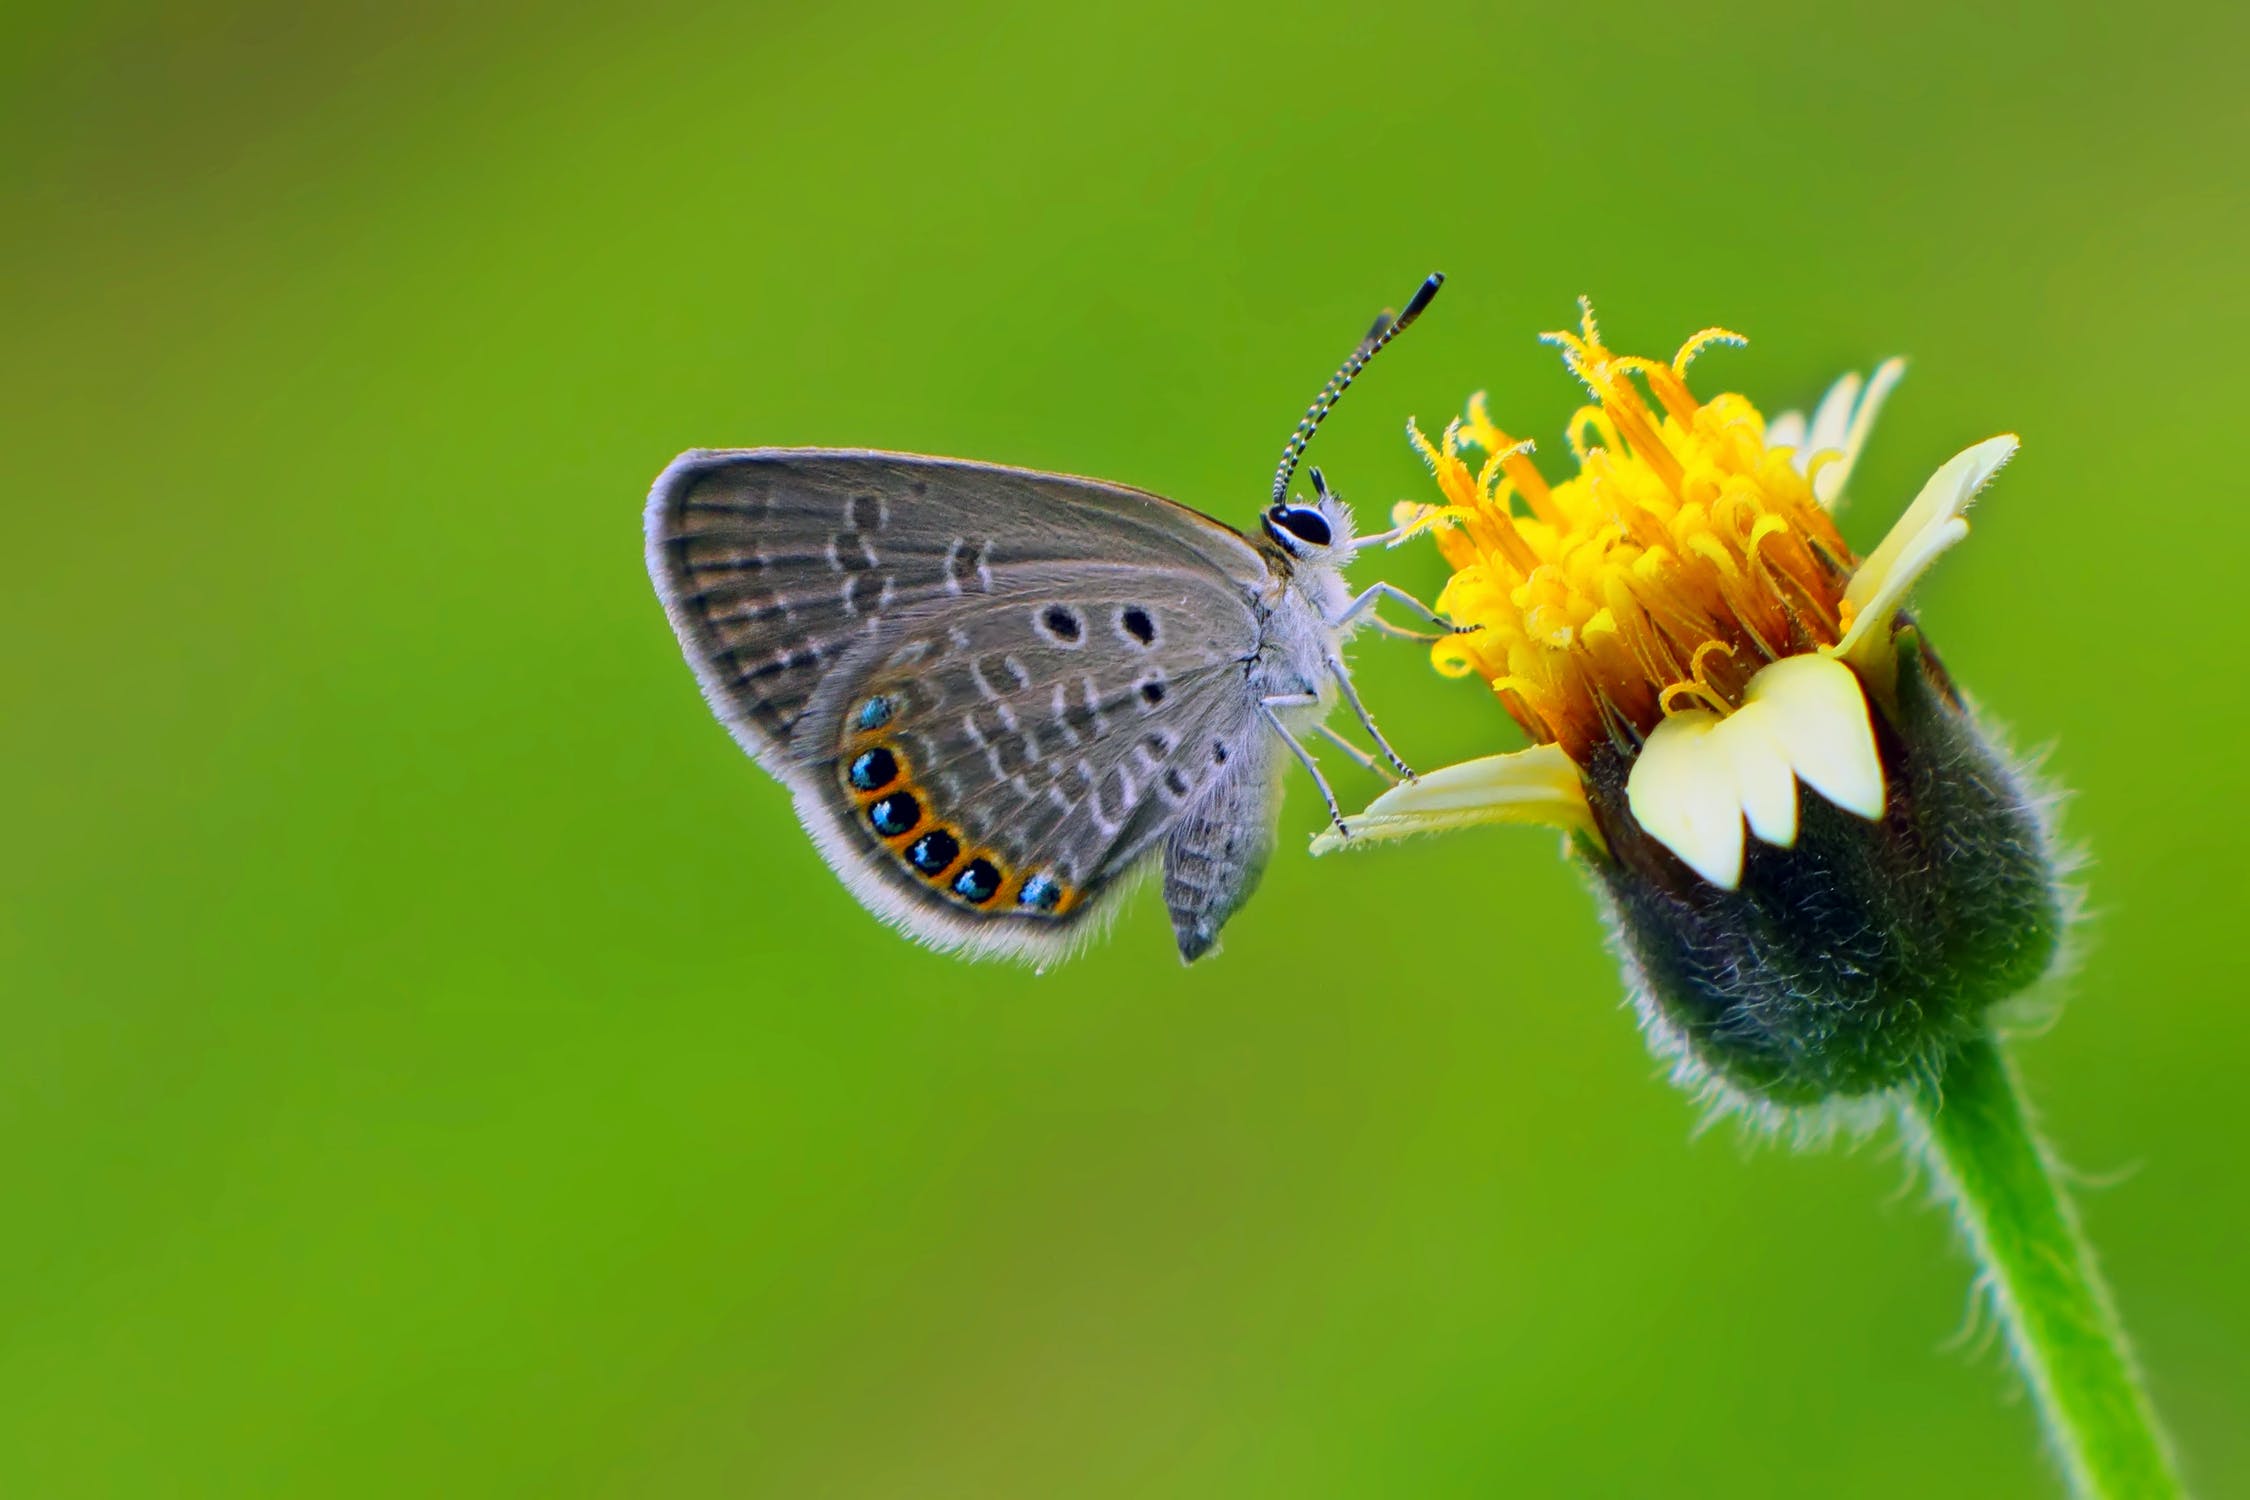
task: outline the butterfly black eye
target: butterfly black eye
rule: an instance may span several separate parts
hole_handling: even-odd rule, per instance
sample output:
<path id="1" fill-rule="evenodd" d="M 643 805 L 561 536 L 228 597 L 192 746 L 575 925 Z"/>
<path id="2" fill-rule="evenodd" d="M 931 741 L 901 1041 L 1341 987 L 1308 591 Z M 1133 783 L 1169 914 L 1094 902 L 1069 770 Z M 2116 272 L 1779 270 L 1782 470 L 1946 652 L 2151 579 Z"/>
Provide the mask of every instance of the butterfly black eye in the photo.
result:
<path id="1" fill-rule="evenodd" d="M 1325 547 L 1332 542 L 1333 534 L 1328 521 L 1318 510 L 1308 507 L 1277 504 L 1267 512 L 1268 529 L 1279 528 L 1308 545 Z"/>

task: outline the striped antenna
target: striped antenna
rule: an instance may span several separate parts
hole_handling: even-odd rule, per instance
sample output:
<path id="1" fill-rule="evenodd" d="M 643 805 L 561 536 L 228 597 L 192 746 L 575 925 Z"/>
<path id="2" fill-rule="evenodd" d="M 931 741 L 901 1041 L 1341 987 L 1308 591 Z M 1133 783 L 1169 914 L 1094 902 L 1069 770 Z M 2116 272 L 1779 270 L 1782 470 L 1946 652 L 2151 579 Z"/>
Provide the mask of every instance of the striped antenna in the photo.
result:
<path id="1" fill-rule="evenodd" d="M 1346 390 L 1375 355 L 1422 313 L 1445 281 L 1442 273 L 1430 274 L 1395 318 L 1388 309 L 1379 316 L 1352 354 L 1324 386 L 1289 439 L 1276 472 L 1271 499 L 1278 505 L 1286 499 L 1288 486 L 1314 432 Z"/>

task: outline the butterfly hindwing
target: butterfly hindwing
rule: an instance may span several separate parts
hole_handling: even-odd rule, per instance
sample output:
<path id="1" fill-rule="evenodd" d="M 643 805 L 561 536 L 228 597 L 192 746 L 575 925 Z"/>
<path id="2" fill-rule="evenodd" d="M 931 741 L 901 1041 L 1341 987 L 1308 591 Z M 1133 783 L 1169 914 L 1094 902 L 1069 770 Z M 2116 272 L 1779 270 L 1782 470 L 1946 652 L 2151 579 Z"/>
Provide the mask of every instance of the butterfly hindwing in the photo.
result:
<path id="1" fill-rule="evenodd" d="M 758 452 L 686 456 L 660 479 L 648 509 L 650 567 L 708 698 L 748 750 L 787 784 L 824 854 L 870 909 L 935 945 L 1040 955 L 1068 948 L 1124 880 L 1220 782 L 1263 746 L 1244 672 L 1259 643 L 1255 601 L 1270 578 L 1255 551 L 1227 528 L 1149 495 L 1083 480 L 895 455 Z"/>
<path id="2" fill-rule="evenodd" d="M 1244 687 L 1242 642 L 1210 638 L 1200 649 L 1109 644 L 1091 638 L 1103 617 L 1135 612 L 1165 615 L 1145 587 L 1125 593 L 1090 569 L 1075 580 L 1068 617 L 1084 630 L 1067 648 L 1026 629 L 1022 616 L 1066 609 L 1043 598 L 1004 599 L 908 619 L 876 656 L 846 663 L 815 697 L 798 734 L 841 733 L 828 764 L 840 798 L 828 811 L 857 827 L 888 873 L 911 885 L 911 916 L 932 908 L 976 920 L 1002 934 L 1021 926 L 1033 933 L 1074 929 L 1143 862 L 1225 766 L 1255 741 Z M 1163 578 L 1173 612 L 1183 598 L 1232 608 L 1222 595 L 1198 595 L 1191 579 Z"/>

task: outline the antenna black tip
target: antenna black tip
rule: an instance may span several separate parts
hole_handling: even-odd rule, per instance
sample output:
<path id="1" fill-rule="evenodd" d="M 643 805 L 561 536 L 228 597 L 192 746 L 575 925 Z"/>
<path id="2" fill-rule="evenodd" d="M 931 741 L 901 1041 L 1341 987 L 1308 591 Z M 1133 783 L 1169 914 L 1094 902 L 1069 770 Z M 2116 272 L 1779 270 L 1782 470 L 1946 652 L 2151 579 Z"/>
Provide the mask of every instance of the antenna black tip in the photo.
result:
<path id="1" fill-rule="evenodd" d="M 1402 329 L 1416 318 L 1432 301 L 1444 283 L 1445 278 L 1442 272 L 1433 272 L 1425 279 L 1396 321 L 1396 327 Z"/>

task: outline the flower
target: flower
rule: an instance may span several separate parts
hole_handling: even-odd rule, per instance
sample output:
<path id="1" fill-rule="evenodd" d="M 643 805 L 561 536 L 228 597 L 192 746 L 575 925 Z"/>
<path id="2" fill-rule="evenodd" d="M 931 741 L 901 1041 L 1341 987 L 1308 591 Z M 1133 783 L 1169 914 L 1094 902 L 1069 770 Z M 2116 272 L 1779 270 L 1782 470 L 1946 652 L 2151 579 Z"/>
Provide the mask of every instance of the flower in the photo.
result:
<path id="1" fill-rule="evenodd" d="M 1744 395 L 1694 396 L 1685 377 L 1701 350 L 1743 339 L 1717 327 L 1696 333 L 1669 363 L 1611 352 L 1587 307 L 1577 332 L 1546 335 L 1594 398 L 1566 426 L 1578 473 L 1551 484 L 1476 396 L 1436 443 L 1408 424 L 1445 503 L 1399 506 L 1400 539 L 1428 530 L 1453 573 L 1437 604 L 1463 630 L 1432 648 L 1440 672 L 1484 679 L 1533 747 L 1446 768 L 1387 792 L 1314 851 L 1487 822 L 1536 822 L 1563 828 L 1604 899 L 1650 1035 L 1691 1081 L 1780 1106 L 1867 1093 L 1927 1075 L 1996 1000 L 2023 988 L 2053 961 L 2064 911 L 2047 823 L 2026 779 L 1992 745 L 1901 608 L 1916 580 L 1969 530 L 1963 511 L 2019 446 L 2012 434 L 1988 438 L 1941 464 L 1879 546 L 1857 557 L 1831 518 L 1903 362 L 1839 380 L 1811 415 L 1764 417 Z"/>

